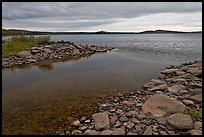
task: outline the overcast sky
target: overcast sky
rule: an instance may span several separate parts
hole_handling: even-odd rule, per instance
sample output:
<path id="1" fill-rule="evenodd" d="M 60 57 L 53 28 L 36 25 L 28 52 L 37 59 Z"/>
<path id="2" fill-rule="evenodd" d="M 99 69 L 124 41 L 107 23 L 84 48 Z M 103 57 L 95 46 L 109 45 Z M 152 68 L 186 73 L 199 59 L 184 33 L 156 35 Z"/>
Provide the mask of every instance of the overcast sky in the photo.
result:
<path id="1" fill-rule="evenodd" d="M 112 32 L 110 31 L 138 32 L 146 30 L 166 29 L 167 30 L 192 31 L 202 31 L 202 2 L 134 2 L 39 2 L 41 3 L 33 2 L 2 2 L 2 27 L 8 29 L 14 28 L 17 29 L 21 29 L 41 31 L 86 31 L 86 32 L 103 30 Z"/>

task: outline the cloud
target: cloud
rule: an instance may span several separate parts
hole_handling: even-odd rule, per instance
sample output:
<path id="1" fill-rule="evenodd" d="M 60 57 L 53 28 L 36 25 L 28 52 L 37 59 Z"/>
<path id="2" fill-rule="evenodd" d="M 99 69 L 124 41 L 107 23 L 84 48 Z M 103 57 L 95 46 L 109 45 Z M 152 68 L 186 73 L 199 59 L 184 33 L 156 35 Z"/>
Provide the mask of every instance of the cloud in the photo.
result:
<path id="1" fill-rule="evenodd" d="M 98 31 L 97 27 L 99 28 L 103 26 L 109 28 L 109 29 L 114 28 L 117 26 L 119 31 L 120 30 L 130 29 L 132 25 L 136 24 L 142 26 L 142 24 L 149 24 L 152 22 L 147 18 L 151 17 L 152 21 L 155 22 L 152 26 L 160 24 L 165 24 L 165 22 L 174 24 L 180 21 L 179 23 L 182 24 L 182 23 L 186 24 L 186 20 L 184 17 L 188 18 L 188 24 L 197 24 L 200 28 L 199 24 L 202 28 L 202 2 L 48 2 L 39 2 L 41 3 L 33 2 L 2 2 L 2 26 L 8 28 L 26 28 L 24 29 L 36 28 L 34 29 L 42 28 L 47 31 L 58 31 L 57 28 L 64 31 L 78 31 L 82 30 L 87 31 Z M 161 19 L 167 15 L 173 15 L 178 19 L 171 19 L 175 17 L 168 16 L 169 18 L 166 17 L 164 21 Z M 194 17 L 195 14 L 199 18 Z M 140 23 L 135 22 L 140 20 Z M 131 25 L 128 28 L 127 24 Z M 184 19 L 184 22 L 180 19 Z"/>

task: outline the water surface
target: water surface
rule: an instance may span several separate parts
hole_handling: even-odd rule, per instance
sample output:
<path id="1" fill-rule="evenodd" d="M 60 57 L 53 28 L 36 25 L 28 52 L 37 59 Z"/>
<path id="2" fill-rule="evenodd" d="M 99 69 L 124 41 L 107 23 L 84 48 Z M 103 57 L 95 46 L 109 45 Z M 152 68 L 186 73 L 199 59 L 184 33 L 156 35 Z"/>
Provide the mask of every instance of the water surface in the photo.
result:
<path id="1" fill-rule="evenodd" d="M 69 119 L 71 117 L 77 117 L 91 113 L 93 106 L 107 96 L 121 92 L 125 93 L 140 89 L 148 81 L 153 78 L 158 78 L 160 76 L 160 70 L 166 66 L 171 65 L 177 65 L 184 62 L 193 61 L 202 57 L 202 41 L 201 34 L 147 34 L 142 34 L 138 35 L 51 35 L 51 39 L 55 41 L 62 40 L 71 41 L 77 44 L 88 45 L 94 44 L 96 45 L 117 47 L 116 49 L 107 53 L 95 54 L 89 57 L 82 58 L 61 62 L 46 62 L 45 66 L 29 65 L 24 68 L 20 68 L 2 69 L 2 95 L 3 111 L 2 115 L 3 125 L 3 134 L 44 134 L 48 131 L 63 125 L 63 121 Z"/>

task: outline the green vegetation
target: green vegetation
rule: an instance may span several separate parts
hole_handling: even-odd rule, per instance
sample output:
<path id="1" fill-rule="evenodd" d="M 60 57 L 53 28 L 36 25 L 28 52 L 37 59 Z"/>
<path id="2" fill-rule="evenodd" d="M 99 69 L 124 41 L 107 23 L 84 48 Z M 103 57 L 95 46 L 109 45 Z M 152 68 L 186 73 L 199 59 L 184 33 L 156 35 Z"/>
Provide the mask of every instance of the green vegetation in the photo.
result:
<path id="1" fill-rule="evenodd" d="M 7 41 L 6 40 L 2 41 L 2 53 L 4 57 L 9 57 L 7 56 L 13 55 L 25 49 L 28 49 L 32 47 L 37 44 L 48 42 L 50 40 L 49 37 L 45 36 L 41 37 L 27 36 L 21 36 L 19 37 L 12 37 L 11 40 Z"/>
<path id="2" fill-rule="evenodd" d="M 186 111 L 185 109 L 184 114 L 190 115 L 196 119 L 197 120 L 201 119 L 202 117 L 202 116 L 201 112 L 197 111 L 194 110 L 190 108 L 186 108 Z"/>

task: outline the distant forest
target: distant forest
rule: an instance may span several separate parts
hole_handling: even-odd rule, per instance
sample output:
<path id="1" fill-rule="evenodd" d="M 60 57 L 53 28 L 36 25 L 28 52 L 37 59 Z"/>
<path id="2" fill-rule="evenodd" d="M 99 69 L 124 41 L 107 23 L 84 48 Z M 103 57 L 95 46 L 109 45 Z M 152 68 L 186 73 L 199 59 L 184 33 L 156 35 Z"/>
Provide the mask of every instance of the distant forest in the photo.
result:
<path id="1" fill-rule="evenodd" d="M 202 33 L 202 31 L 186 32 L 178 31 L 162 30 L 157 30 L 153 31 L 151 30 L 140 32 L 109 32 L 105 31 L 89 32 L 50 32 L 34 31 L 23 30 L 15 29 L 3 29 L 2 27 L 2 36 L 15 35 L 49 35 L 66 34 L 164 34 L 181 33 Z"/>

